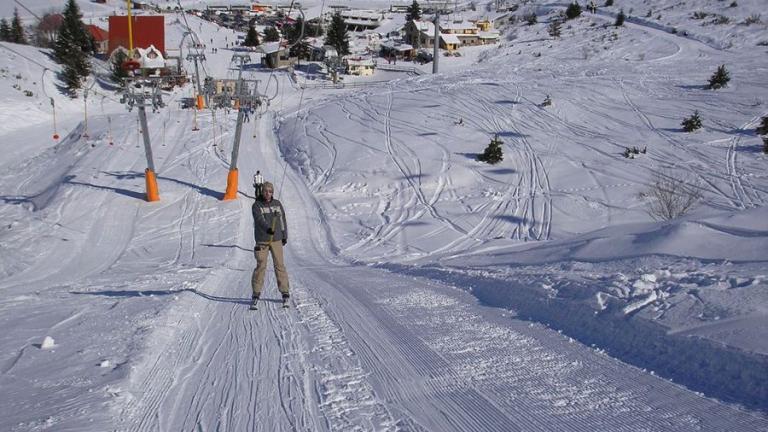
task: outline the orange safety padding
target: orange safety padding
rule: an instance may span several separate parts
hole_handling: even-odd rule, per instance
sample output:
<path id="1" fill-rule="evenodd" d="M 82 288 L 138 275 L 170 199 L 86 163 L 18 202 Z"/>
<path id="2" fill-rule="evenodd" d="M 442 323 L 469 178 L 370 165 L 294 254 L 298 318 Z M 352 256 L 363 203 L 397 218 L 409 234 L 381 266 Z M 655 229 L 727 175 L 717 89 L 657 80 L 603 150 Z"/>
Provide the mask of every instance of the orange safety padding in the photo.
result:
<path id="1" fill-rule="evenodd" d="M 227 181 L 227 186 L 226 191 L 224 195 L 223 200 L 231 200 L 236 199 L 237 195 L 238 187 L 238 171 L 236 168 L 230 170 L 228 174 Z"/>
<path id="2" fill-rule="evenodd" d="M 204 99 L 202 95 L 197 95 L 197 109 L 200 110 L 204 109 L 205 108 L 205 104 Z"/>
<path id="3" fill-rule="evenodd" d="M 146 187 L 146 199 L 148 202 L 159 201 L 159 194 L 156 177 L 155 173 L 151 170 L 148 167 L 145 171 Z"/>

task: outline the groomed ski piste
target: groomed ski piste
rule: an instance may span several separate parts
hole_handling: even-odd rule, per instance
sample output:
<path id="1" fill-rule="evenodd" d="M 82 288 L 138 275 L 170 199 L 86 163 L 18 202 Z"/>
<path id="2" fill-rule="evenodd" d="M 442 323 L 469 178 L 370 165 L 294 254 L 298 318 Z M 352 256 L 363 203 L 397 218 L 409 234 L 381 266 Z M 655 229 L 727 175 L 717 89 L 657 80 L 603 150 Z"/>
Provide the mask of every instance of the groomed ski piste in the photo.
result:
<path id="1" fill-rule="evenodd" d="M 294 80 L 285 73 L 251 68 L 247 77 L 261 80 L 275 98 L 244 127 L 239 160 L 239 198 L 222 202 L 237 112 L 180 109 L 181 98 L 192 96 L 191 84 L 164 95 L 166 107 L 148 115 L 161 200 L 144 201 L 146 164 L 135 110 L 128 112 L 106 80 L 91 81 L 86 122 L 83 98 L 70 99 L 60 93 L 56 64 L 39 48 L 0 42 L 0 360 L 0 431 L 767 431 L 768 316 L 768 175 L 756 127 L 768 110 L 768 69 L 766 24 L 738 24 L 761 9 L 761 1 L 704 1 L 694 9 L 732 16 L 729 27 L 691 20 L 692 9 L 671 1 L 649 0 L 639 7 L 623 28 L 610 26 L 622 4 L 566 22 L 559 40 L 547 35 L 548 20 L 568 4 L 535 2 L 540 24 L 507 26 L 498 45 L 462 48 L 463 57 L 440 58 L 441 74 L 418 76 L 388 72 L 336 88 L 314 88 L 300 67 Z M 291 308 L 284 310 L 270 269 L 258 311 L 249 310 L 251 273 L 254 267 L 250 177 L 258 169 L 272 182 L 287 211 L 289 230 L 286 258 L 291 286 Z M 669 168 L 688 174 L 703 192 L 698 207 L 682 218 L 668 222 L 653 221 L 642 198 L 655 173 Z M 167 14 L 166 46 L 177 46 L 188 29 L 220 50 L 206 53 L 205 73 L 220 78 L 237 76 L 230 68 L 232 32 L 190 15 Z M 121 1 L 80 2 L 87 23 L 120 9 Z M 474 160 L 496 133 L 503 142 L 504 160 L 495 166 Z M 727 88 L 715 91 L 704 88 L 710 74 L 724 63 L 733 77 Z M 691 135 L 680 130 L 680 120 L 699 109 L 705 126 Z M 624 147 L 648 148 L 634 159 L 622 157 Z M 51 2 L 24 2 L 38 13 L 51 7 Z M 55 99 L 57 128 L 54 132 L 50 98 Z M 13 6 L 3 4 L 0 13 L 9 18 Z M 309 12 L 323 5 L 303 2 Z M 206 3 L 182 1 L 185 8 Z M 554 104 L 540 106 L 547 94 Z"/>

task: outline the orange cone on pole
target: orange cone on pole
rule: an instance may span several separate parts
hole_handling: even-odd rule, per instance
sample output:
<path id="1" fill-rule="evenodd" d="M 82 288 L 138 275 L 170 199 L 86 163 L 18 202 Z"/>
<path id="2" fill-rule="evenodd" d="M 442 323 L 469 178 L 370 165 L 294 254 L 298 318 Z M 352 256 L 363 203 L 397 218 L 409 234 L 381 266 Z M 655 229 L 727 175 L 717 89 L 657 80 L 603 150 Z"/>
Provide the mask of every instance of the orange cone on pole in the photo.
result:
<path id="1" fill-rule="evenodd" d="M 237 195 L 238 185 L 238 171 L 236 168 L 230 170 L 228 174 L 227 181 L 227 186 L 226 191 L 224 195 L 223 200 L 231 200 L 236 199 Z"/>
<path id="2" fill-rule="evenodd" d="M 159 201 L 159 195 L 156 177 L 155 173 L 151 169 L 147 168 L 145 171 L 146 187 L 146 199 L 148 202 Z"/>

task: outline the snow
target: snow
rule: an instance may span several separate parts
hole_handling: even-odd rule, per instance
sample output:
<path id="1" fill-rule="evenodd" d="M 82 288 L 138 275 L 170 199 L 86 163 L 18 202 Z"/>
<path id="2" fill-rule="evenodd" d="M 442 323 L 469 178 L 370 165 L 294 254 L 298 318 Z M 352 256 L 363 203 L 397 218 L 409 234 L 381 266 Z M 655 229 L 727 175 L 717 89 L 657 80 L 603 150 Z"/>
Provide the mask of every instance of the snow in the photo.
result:
<path id="1" fill-rule="evenodd" d="M 501 29 L 500 44 L 461 48 L 462 57 L 439 57 L 439 75 L 377 71 L 373 77 L 345 77 L 343 86 L 298 85 L 326 81 L 308 68 L 297 70 L 297 84 L 287 74 L 250 66 L 246 75 L 273 99 L 244 129 L 239 161 L 241 184 L 238 200 L 221 202 L 234 134 L 236 112 L 180 110 L 180 99 L 193 96 L 191 85 L 163 95 L 168 106 L 148 115 L 161 201 L 144 202 L 146 161 L 134 111 L 129 113 L 106 82 L 92 79 L 87 101 L 60 93 L 56 64 L 39 48 L 0 42 L 0 326 L 0 431 L 341 430 L 607 430 L 768 430 L 768 265 L 768 179 L 756 125 L 768 112 L 768 61 L 763 55 L 766 23 L 740 24 L 764 6 L 760 0 L 740 0 L 736 9 L 716 0 L 698 1 L 695 8 L 667 0 L 646 0 L 620 29 L 610 25 L 621 4 L 562 24 L 562 38 L 551 40 L 545 29 L 565 5 L 536 1 L 539 25 L 512 24 Z M 282 310 L 273 276 L 267 278 L 262 308 L 249 312 L 251 271 L 254 267 L 250 177 L 258 168 L 287 208 L 291 237 L 286 254 L 294 308 Z M 207 48 L 202 72 L 220 78 L 236 78 L 228 48 L 238 35 L 193 16 L 166 15 L 166 46 L 177 50 L 189 28 Z M 654 221 L 642 198 L 656 171 L 686 172 L 703 194 L 691 213 L 672 221 Z M 495 134 L 503 141 L 504 160 L 494 167 L 474 160 Z M 110 0 L 105 5 L 80 1 L 85 20 L 98 21 L 125 6 Z M 704 88 L 710 74 L 722 63 L 732 72 L 729 87 L 716 91 Z M 704 129 L 689 135 L 680 130 L 680 120 L 696 109 L 702 113 Z M 732 17 L 728 25 L 690 17 L 696 10 Z M 38 14 L 64 2 L 29 0 L 23 3 Z M 325 3 L 303 1 L 308 17 L 319 15 Z M 464 19 L 488 16 L 487 4 L 479 4 Z M 648 148 L 634 160 L 622 157 L 624 148 Z M 390 5 L 360 0 L 360 10 Z M 13 2 L 4 2 L 0 15 L 11 16 Z M 402 62 L 428 73 L 433 66 Z M 204 1 L 180 1 L 186 7 L 205 5 Z M 548 94 L 553 105 L 540 106 Z"/>

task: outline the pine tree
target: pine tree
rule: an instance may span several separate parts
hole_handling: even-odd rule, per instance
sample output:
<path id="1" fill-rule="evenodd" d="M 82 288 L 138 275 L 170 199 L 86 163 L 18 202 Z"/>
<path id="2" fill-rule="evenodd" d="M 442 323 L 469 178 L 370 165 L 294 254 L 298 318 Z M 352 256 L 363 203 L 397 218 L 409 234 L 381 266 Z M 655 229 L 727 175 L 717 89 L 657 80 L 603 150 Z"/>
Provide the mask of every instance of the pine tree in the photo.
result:
<path id="1" fill-rule="evenodd" d="M 61 76 L 63 82 L 71 97 L 76 97 L 76 91 L 82 87 L 82 79 L 78 71 L 75 66 L 68 64 L 64 64 L 63 69 Z"/>
<path id="2" fill-rule="evenodd" d="M 11 39 L 11 28 L 8 22 L 5 18 L 1 18 L 3 19 L 0 19 L 0 41 L 10 41 Z"/>
<path id="3" fill-rule="evenodd" d="M 17 8 L 14 8 L 14 13 L 13 18 L 11 24 L 11 30 L 10 41 L 14 43 L 21 44 L 27 44 L 26 38 L 24 33 L 24 29 L 21 23 Z"/>
<path id="4" fill-rule="evenodd" d="M 681 124 L 685 132 L 692 132 L 702 127 L 702 121 L 697 110 L 696 110 L 692 116 L 684 119 Z"/>
<path id="5" fill-rule="evenodd" d="M 331 23 L 326 36 L 325 43 L 326 45 L 330 45 L 334 47 L 340 57 L 349 54 L 349 37 L 345 23 L 339 12 L 337 12 L 333 15 Z"/>
<path id="6" fill-rule="evenodd" d="M 264 31 L 264 41 L 267 42 L 273 42 L 281 40 L 280 39 L 280 35 L 276 28 L 269 26 L 271 27 L 266 27 Z"/>
<path id="7" fill-rule="evenodd" d="M 580 6 L 577 2 L 570 3 L 566 10 L 566 15 L 567 19 L 574 19 L 580 16 L 582 12 L 582 10 Z"/>
<path id="8" fill-rule="evenodd" d="M 245 40 L 243 43 L 244 46 L 253 47 L 260 45 L 260 42 L 258 37 L 258 33 L 252 25 L 248 30 Z"/>
<path id="9" fill-rule="evenodd" d="M 128 73 L 123 66 L 126 61 L 128 57 L 126 53 L 120 50 L 115 53 L 112 63 L 112 78 L 114 82 L 122 83 L 123 79 L 127 77 Z"/>
<path id="10" fill-rule="evenodd" d="M 723 87 L 726 87 L 730 79 L 729 73 L 724 65 L 720 65 L 717 70 L 712 76 L 709 81 L 709 89 L 719 89 Z"/>
<path id="11" fill-rule="evenodd" d="M 91 68 L 87 53 L 91 51 L 93 46 L 93 40 L 86 30 L 80 18 L 80 12 L 75 0 L 68 0 L 63 13 L 63 19 L 54 48 L 54 59 L 65 67 L 62 74 L 67 89 L 72 93 L 80 87 L 83 79 L 90 74 Z"/>
<path id="12" fill-rule="evenodd" d="M 415 0 L 413 0 L 412 4 L 407 8 L 405 19 L 406 22 L 413 20 L 417 21 L 421 19 L 422 13 L 419 3 Z"/>
<path id="13" fill-rule="evenodd" d="M 504 143 L 498 137 L 498 135 L 495 135 L 486 148 L 482 154 L 478 155 L 477 160 L 491 164 L 495 164 L 501 162 L 503 159 L 503 153 L 501 145 Z"/>
<path id="14" fill-rule="evenodd" d="M 617 16 L 614 24 L 616 27 L 623 26 L 626 16 L 623 11 L 623 9 L 622 8 Z"/>

